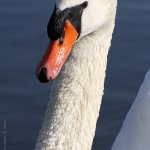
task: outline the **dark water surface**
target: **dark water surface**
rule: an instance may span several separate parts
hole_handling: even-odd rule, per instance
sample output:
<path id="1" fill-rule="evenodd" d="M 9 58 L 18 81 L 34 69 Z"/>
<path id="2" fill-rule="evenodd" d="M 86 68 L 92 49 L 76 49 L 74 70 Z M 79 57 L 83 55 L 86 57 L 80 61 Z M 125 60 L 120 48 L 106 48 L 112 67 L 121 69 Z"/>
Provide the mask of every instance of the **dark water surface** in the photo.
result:
<path id="1" fill-rule="evenodd" d="M 47 45 L 48 41 L 46 30 L 47 23 L 51 13 L 54 2 L 50 0 L 40 1 L 42 0 L 0 0 L 0 66 L 1 70 L 0 77 L 0 150 L 4 150 L 5 140 L 4 140 L 6 136 L 6 142 L 7 150 L 33 150 L 38 134 L 47 104 L 51 84 L 40 84 L 35 77 L 35 69 Z M 115 32 L 113 36 L 112 46 L 109 55 L 106 81 L 105 86 L 105 92 L 101 109 L 100 118 L 98 121 L 96 134 L 93 146 L 93 150 L 109 150 L 119 130 L 123 120 L 133 101 L 143 80 L 144 76 L 150 65 L 150 21 L 149 17 L 150 13 L 150 0 L 120 0 L 118 8 Z"/>

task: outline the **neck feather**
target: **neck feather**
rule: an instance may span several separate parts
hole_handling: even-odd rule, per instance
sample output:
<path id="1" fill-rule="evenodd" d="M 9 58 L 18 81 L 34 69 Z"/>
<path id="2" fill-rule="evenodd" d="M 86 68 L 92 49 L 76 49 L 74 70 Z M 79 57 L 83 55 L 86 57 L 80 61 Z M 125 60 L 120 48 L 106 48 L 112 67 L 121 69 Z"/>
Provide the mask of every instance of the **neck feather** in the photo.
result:
<path id="1" fill-rule="evenodd" d="M 107 61 L 107 56 L 110 45 L 113 30 L 114 26 L 114 20 L 106 26 L 101 28 L 97 31 L 87 36 L 80 39 L 78 43 L 74 47 L 71 54 L 66 63 L 62 71 L 55 82 L 55 85 L 52 93 L 50 97 L 50 101 L 47 109 L 45 118 L 39 136 L 36 146 L 35 150 L 42 150 L 46 149 L 50 150 L 54 149 L 77 150 L 87 150 L 91 149 L 93 138 L 95 133 L 96 123 L 98 118 L 104 86 L 105 73 Z"/>

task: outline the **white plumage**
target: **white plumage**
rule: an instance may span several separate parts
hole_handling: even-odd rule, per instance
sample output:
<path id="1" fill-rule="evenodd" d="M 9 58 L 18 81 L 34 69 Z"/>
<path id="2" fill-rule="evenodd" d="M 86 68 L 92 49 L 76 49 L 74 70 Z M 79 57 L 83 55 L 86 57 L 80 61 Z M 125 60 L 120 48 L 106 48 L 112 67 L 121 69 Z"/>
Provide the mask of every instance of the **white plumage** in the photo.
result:
<path id="1" fill-rule="evenodd" d="M 104 87 L 105 73 L 107 62 L 107 56 L 110 45 L 114 26 L 117 1 L 115 0 L 87 0 L 89 6 L 84 12 L 82 18 L 81 34 L 79 40 L 74 47 L 70 56 L 63 69 L 57 79 L 54 86 L 53 92 L 51 93 L 50 100 L 42 127 L 37 142 L 35 150 L 90 150 L 92 145 L 93 138 L 95 133 L 96 123 L 99 115 L 99 111 Z M 112 150 L 150 150 L 150 85 L 149 87 L 150 79 L 150 70 L 147 74 L 134 103 L 129 111 L 121 129 L 112 147 Z M 77 5 L 85 1 L 83 0 L 57 0 L 57 6 L 60 10 Z"/>
<path id="2" fill-rule="evenodd" d="M 114 27 L 115 18 L 116 10 L 116 0 L 89 0 L 88 6 L 83 14 L 82 19 L 82 26 L 80 40 L 75 45 L 69 58 L 65 64 L 63 69 L 56 80 L 53 92 L 50 98 L 51 99 L 48 106 L 43 124 L 37 142 L 35 150 L 90 150 L 92 145 L 94 134 L 95 136 L 95 131 L 97 119 L 98 119 L 100 106 L 103 93 L 108 51 L 111 43 L 112 34 Z M 73 4 L 78 4 L 79 0 L 73 2 L 69 0 L 60 0 L 58 6 L 63 9 Z"/>
<path id="3" fill-rule="evenodd" d="M 146 75 L 143 83 L 140 88 L 140 89 L 136 98 L 124 121 L 123 125 L 113 145 L 112 150 L 150 150 L 150 84 L 150 70 L 149 70 Z"/>

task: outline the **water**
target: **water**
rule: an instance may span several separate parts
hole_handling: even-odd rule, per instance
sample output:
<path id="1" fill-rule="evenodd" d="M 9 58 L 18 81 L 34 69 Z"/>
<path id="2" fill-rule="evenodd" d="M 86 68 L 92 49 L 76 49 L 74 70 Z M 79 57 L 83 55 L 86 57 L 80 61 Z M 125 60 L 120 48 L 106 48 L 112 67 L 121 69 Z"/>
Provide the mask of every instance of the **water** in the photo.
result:
<path id="1" fill-rule="evenodd" d="M 47 45 L 48 41 L 46 33 L 46 28 L 52 9 L 54 3 L 48 0 L 43 1 L 37 0 L 30 1 L 30 0 L 22 1 L 24 0 L 0 0 L 0 66 L 1 70 L 0 77 L 0 150 L 5 145 L 4 138 L 6 135 L 6 145 L 8 150 L 33 150 L 39 129 L 41 128 L 41 124 L 47 104 L 48 98 L 50 91 L 50 84 L 40 84 L 35 76 L 35 69 Z M 93 150 L 109 150 L 119 130 L 123 120 L 133 101 L 144 78 L 146 72 L 150 66 L 150 41 L 149 43 L 150 35 L 150 23 L 149 19 L 150 9 L 150 0 L 139 1 L 141 0 L 125 0 L 127 1 L 120 0 L 118 8 L 115 31 L 113 37 L 112 46 L 109 55 L 106 81 L 105 86 L 105 93 L 103 99 L 103 103 L 101 108 L 100 117 L 98 121 L 96 134 L 93 146 Z M 5 121 L 6 119 L 6 130 L 4 127 Z M 7 131 L 5 136 L 3 131 Z"/>

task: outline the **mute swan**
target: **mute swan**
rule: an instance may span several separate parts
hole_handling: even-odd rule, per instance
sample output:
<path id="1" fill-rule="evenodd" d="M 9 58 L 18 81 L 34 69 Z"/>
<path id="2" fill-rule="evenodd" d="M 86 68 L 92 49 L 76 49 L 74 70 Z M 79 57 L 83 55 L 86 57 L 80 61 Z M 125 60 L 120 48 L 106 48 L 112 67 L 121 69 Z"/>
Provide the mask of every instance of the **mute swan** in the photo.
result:
<path id="1" fill-rule="evenodd" d="M 50 100 L 39 135 L 35 149 L 36 150 L 87 150 L 91 149 L 100 107 L 104 87 L 105 73 L 107 61 L 107 56 L 111 43 L 112 35 L 114 27 L 116 10 L 117 0 L 57 0 L 53 14 L 48 25 L 48 35 L 52 41 L 49 45 L 47 50 L 37 69 L 37 75 L 40 81 L 43 82 L 53 79 L 57 76 L 53 90 L 50 96 Z"/>
<path id="2" fill-rule="evenodd" d="M 149 86 L 150 80 L 150 70 L 149 70 L 146 75 L 143 83 L 141 86 L 137 96 L 126 117 L 123 124 L 121 129 L 112 147 L 112 150 L 149 150 L 150 148 L 150 84 Z"/>

